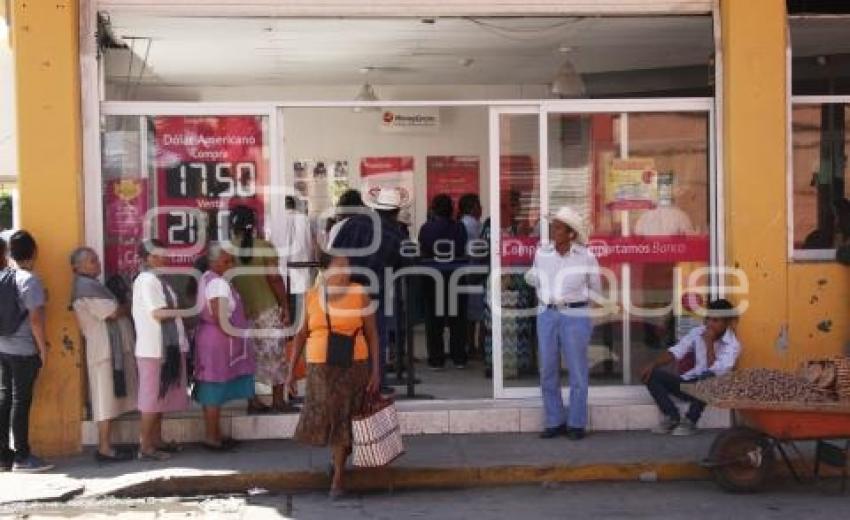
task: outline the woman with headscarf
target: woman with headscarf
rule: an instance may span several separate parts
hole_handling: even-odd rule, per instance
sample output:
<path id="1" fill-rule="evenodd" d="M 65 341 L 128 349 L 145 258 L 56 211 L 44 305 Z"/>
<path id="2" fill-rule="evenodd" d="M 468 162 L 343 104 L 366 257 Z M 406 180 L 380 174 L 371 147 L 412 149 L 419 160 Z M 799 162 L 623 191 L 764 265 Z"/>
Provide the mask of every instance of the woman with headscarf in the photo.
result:
<path id="1" fill-rule="evenodd" d="M 174 442 L 165 442 L 162 438 L 162 418 L 164 413 L 186 410 L 189 404 L 187 388 L 186 357 L 189 346 L 176 294 L 166 281 L 157 274 L 156 270 L 165 266 L 168 259 L 161 254 L 165 247 L 161 241 L 155 239 L 141 243 L 139 254 L 142 264 L 142 270 L 133 283 L 132 315 L 136 328 L 136 354 L 139 380 L 138 407 L 141 415 L 139 459 L 161 461 L 169 459 L 170 454 L 181 450 Z"/>
<path id="2" fill-rule="evenodd" d="M 242 299 L 247 316 L 254 324 L 256 336 L 254 343 L 257 364 L 256 371 L 256 381 L 272 386 L 273 400 L 271 409 L 257 398 L 251 401 L 248 408 L 249 413 L 263 413 L 272 410 L 283 413 L 296 410 L 287 402 L 285 385 L 286 363 L 284 353 L 284 329 L 290 322 L 289 308 L 285 285 L 280 273 L 277 250 L 271 243 L 258 237 L 255 211 L 247 206 L 236 206 L 231 210 L 230 219 L 231 244 L 237 249 L 236 267 L 252 269 L 256 272 L 235 275 L 232 282 Z"/>
<path id="3" fill-rule="evenodd" d="M 95 458 L 98 462 L 115 462 L 128 460 L 131 453 L 114 449 L 111 442 L 111 421 L 124 413 L 136 410 L 137 379 L 135 359 L 133 353 L 135 335 L 132 323 L 129 318 L 129 308 L 125 305 L 120 305 L 118 299 L 98 278 L 103 270 L 97 252 L 87 247 L 79 247 L 70 255 L 70 263 L 74 273 L 71 303 L 84 338 L 92 418 L 97 423 L 99 440 Z"/>
<path id="4" fill-rule="evenodd" d="M 213 242 L 207 250 L 208 268 L 201 277 L 198 287 L 198 304 L 200 308 L 200 316 L 195 338 L 195 376 L 194 399 L 203 406 L 206 430 L 206 438 L 202 446 L 212 451 L 229 451 L 237 444 L 233 439 L 222 437 L 220 425 L 220 414 L 222 405 L 231 400 L 254 398 L 254 374 L 256 366 L 253 348 L 249 341 L 248 335 L 250 324 L 245 316 L 242 300 L 225 275 L 234 266 L 234 257 L 219 244 Z"/>

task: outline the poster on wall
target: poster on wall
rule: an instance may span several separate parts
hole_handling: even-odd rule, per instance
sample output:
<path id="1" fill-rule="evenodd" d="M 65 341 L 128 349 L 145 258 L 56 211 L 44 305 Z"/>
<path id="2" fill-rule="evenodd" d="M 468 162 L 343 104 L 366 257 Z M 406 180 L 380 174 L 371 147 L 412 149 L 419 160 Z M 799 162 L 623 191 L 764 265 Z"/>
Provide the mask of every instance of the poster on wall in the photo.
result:
<path id="1" fill-rule="evenodd" d="M 252 208 L 257 215 L 257 229 L 262 230 L 265 209 L 263 188 L 267 185 L 267 156 L 264 152 L 263 119 L 258 116 L 168 117 L 154 117 L 155 174 L 157 206 L 163 208 L 157 218 L 158 236 L 168 247 L 180 251 L 170 258 L 171 265 L 190 266 L 205 245 L 201 241 L 204 235 L 208 241 L 227 238 L 229 214 L 232 208 L 242 205 Z"/>
<path id="2" fill-rule="evenodd" d="M 429 203 L 437 194 L 448 194 L 452 199 L 456 211 L 459 198 L 468 193 L 479 194 L 479 181 L 480 161 L 478 156 L 428 156 L 426 160 L 427 170 L 427 199 Z"/>
<path id="3" fill-rule="evenodd" d="M 107 276 L 119 275 L 131 280 L 139 271 L 138 246 L 143 237 L 144 218 L 148 208 L 148 184 L 146 179 L 138 178 L 111 179 L 105 182 L 105 204 L 104 208 L 105 234 L 104 268 Z"/>
<path id="4" fill-rule="evenodd" d="M 392 156 L 388 157 L 366 157 L 361 159 L 360 169 L 363 198 L 367 204 L 373 204 L 382 189 L 394 189 L 398 191 L 402 206 L 411 207 L 413 203 L 414 176 L 414 158 L 410 156 Z"/>
<path id="5" fill-rule="evenodd" d="M 349 162 L 345 160 L 301 159 L 293 162 L 293 171 L 295 192 L 302 201 L 306 201 L 309 216 L 319 216 L 327 209 L 333 207 L 341 194 L 350 187 L 349 170 Z"/>
<path id="6" fill-rule="evenodd" d="M 658 198 L 658 174 L 653 158 L 631 158 L 629 159 L 611 159 L 606 178 L 606 207 L 610 210 L 639 210 L 651 209 L 656 206 Z"/>

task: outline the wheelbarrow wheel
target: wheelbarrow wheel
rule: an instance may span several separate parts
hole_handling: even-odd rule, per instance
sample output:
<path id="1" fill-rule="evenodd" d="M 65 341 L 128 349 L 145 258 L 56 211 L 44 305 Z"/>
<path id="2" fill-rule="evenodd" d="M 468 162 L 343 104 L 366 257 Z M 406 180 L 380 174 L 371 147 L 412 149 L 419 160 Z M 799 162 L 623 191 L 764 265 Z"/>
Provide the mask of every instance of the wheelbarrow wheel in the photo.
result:
<path id="1" fill-rule="evenodd" d="M 715 480 L 719 486 L 728 491 L 738 493 L 756 492 L 762 487 L 773 465 L 775 458 L 773 446 L 769 438 L 759 432 L 749 428 L 734 428 L 721 432 L 714 441 L 710 449 L 709 462 Z"/>

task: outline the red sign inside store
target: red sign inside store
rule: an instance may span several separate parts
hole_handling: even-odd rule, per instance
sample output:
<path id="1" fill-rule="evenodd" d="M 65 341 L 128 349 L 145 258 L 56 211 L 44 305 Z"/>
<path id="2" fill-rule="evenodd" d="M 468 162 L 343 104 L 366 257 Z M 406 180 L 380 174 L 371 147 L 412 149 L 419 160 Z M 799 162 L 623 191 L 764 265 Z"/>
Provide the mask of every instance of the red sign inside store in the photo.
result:
<path id="1" fill-rule="evenodd" d="M 479 188 L 479 158 L 475 156 L 427 156 L 427 199 L 430 203 L 436 195 L 445 194 L 451 197 L 456 209 L 460 197 L 468 193 L 478 194 Z"/>

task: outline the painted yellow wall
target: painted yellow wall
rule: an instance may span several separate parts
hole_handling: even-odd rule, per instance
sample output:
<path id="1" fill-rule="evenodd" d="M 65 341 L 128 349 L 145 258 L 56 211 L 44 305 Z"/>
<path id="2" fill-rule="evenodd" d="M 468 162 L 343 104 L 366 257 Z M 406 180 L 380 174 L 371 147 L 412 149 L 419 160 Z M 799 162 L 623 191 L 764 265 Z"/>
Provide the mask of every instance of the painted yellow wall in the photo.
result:
<path id="1" fill-rule="evenodd" d="M 790 266 L 789 275 L 789 291 L 790 339 L 786 362 L 786 366 L 791 367 L 797 366 L 800 361 L 820 357 L 829 357 L 839 354 L 850 354 L 846 347 L 850 334 L 850 296 L 847 291 L 850 287 L 850 268 L 834 263 L 795 263 Z"/>
<path id="2" fill-rule="evenodd" d="M 786 86 L 785 79 L 786 13 L 784 0 L 759 0 L 755 1 L 723 0 L 721 6 L 723 67 L 723 132 L 727 245 L 727 264 L 744 269 L 749 279 L 749 307 L 741 321 L 739 332 L 744 347 L 741 362 L 744 366 L 775 364 L 774 352 L 782 331 L 788 324 L 787 300 L 788 296 L 787 241 L 785 171 Z"/>
<path id="3" fill-rule="evenodd" d="M 850 273 L 846 267 L 833 263 L 788 263 L 786 165 L 786 12 L 784 0 L 723 0 L 721 4 L 724 105 L 724 152 L 727 244 L 729 265 L 742 267 L 748 274 L 750 307 L 741 321 L 739 332 L 744 348 L 741 365 L 795 369 L 802 360 L 841 354 L 850 335 Z"/>
<path id="4" fill-rule="evenodd" d="M 82 242 L 83 208 L 81 202 L 81 132 L 78 33 L 78 3 L 74 0 L 56 0 L 46 1 L 12 0 L 12 16 L 18 115 L 17 124 L 22 227 L 33 233 L 40 247 L 36 270 L 44 280 L 48 293 L 47 317 L 49 350 L 47 365 L 38 378 L 31 426 L 31 441 L 37 453 L 47 455 L 76 452 L 81 449 L 82 377 L 79 336 L 73 315 L 67 310 L 71 279 L 67 259 L 68 253 Z"/>

